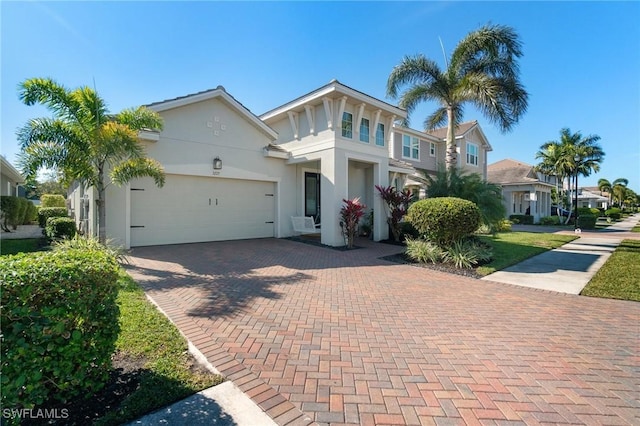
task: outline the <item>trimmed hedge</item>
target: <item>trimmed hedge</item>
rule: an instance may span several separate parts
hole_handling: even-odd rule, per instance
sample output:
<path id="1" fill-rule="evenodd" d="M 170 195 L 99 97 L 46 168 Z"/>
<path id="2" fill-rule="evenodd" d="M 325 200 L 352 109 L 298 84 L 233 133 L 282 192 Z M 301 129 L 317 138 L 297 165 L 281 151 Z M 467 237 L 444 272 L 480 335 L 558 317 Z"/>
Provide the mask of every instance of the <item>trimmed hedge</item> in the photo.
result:
<path id="1" fill-rule="evenodd" d="M 513 222 L 515 224 L 521 224 L 532 225 L 534 222 L 534 217 L 531 215 L 527 215 L 515 214 L 509 216 L 509 220 Z"/>
<path id="2" fill-rule="evenodd" d="M 44 232 L 47 237 L 51 239 L 58 239 L 62 238 L 71 239 L 76 235 L 77 231 L 75 222 L 72 218 L 66 217 L 49 217 L 47 220 Z"/>
<path id="3" fill-rule="evenodd" d="M 419 234 L 442 247 L 449 246 L 464 237 L 470 235 L 478 229 L 481 221 L 479 208 L 474 202 L 453 197 L 438 197 L 421 200 L 414 203 L 409 208 L 406 220 L 413 225 Z"/>
<path id="4" fill-rule="evenodd" d="M 66 207 L 46 207 L 38 209 L 38 223 L 41 228 L 45 228 L 47 221 L 50 217 L 68 217 L 68 213 Z"/>
<path id="5" fill-rule="evenodd" d="M 621 217 L 622 213 L 620 209 L 613 207 L 615 208 L 611 208 L 605 211 L 605 216 L 612 218 L 610 219 L 619 220 Z"/>
<path id="6" fill-rule="evenodd" d="M 557 216 L 546 216 L 540 218 L 540 225 L 558 225 L 560 222 L 560 218 Z"/>
<path id="7" fill-rule="evenodd" d="M 68 249 L 49 252 L 24 253 L 13 256 L 0 256 L 0 276 L 2 283 L 0 320 L 2 325 L 3 340 L 1 349 L 0 368 L 1 404 L 6 407 L 19 408 L 32 408 L 50 400 L 66 402 L 79 395 L 90 394 L 102 388 L 107 381 L 119 328 L 118 322 L 119 312 L 116 302 L 119 265 L 113 256 L 101 249 L 87 250 Z"/>
<path id="8" fill-rule="evenodd" d="M 578 220 L 577 224 L 579 228 L 586 229 L 595 229 L 598 216 L 591 214 L 581 214 L 578 216 Z"/>
<path id="9" fill-rule="evenodd" d="M 596 208 L 595 208 L 582 207 L 578 208 L 578 215 L 594 215 L 597 217 L 601 214 L 600 210 Z"/>
<path id="10" fill-rule="evenodd" d="M 41 206 L 45 208 L 54 207 L 66 207 L 66 200 L 64 196 L 57 194 L 43 194 L 40 198 Z"/>

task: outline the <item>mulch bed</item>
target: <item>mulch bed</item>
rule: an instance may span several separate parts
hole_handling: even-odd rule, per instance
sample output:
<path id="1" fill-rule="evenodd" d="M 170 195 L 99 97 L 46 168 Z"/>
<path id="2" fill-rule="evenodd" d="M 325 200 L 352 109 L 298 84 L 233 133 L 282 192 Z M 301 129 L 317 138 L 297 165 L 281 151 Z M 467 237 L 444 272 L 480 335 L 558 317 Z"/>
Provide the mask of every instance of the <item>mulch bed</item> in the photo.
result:
<path id="1" fill-rule="evenodd" d="M 443 272 L 479 279 L 483 277 L 473 269 L 457 268 L 449 264 L 418 263 L 411 259 L 403 253 L 381 257 L 381 259 L 392 262 L 411 265 L 412 266 L 430 269 Z"/>
<path id="2" fill-rule="evenodd" d="M 107 413 L 120 406 L 124 399 L 138 388 L 142 376 L 146 370 L 144 369 L 145 359 L 128 357 L 117 353 L 112 358 L 113 367 L 108 381 L 104 388 L 88 397 L 84 395 L 66 403 L 54 402 L 48 402 L 39 407 L 34 408 L 33 413 L 37 412 L 38 408 L 49 411 L 53 410 L 59 415 L 66 412 L 67 418 L 53 419 L 24 419 L 21 424 L 26 425 L 85 425 L 90 424 Z"/>

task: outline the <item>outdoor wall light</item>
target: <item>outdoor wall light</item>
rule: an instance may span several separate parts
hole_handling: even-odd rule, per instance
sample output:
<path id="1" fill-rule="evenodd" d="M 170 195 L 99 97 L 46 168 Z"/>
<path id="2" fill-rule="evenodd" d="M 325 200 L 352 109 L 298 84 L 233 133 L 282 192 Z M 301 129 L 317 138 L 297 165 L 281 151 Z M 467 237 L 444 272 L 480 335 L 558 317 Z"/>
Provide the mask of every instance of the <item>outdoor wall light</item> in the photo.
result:
<path id="1" fill-rule="evenodd" d="M 214 170 L 218 170 L 222 169 L 222 160 L 218 157 L 216 156 L 213 160 L 213 168 Z"/>

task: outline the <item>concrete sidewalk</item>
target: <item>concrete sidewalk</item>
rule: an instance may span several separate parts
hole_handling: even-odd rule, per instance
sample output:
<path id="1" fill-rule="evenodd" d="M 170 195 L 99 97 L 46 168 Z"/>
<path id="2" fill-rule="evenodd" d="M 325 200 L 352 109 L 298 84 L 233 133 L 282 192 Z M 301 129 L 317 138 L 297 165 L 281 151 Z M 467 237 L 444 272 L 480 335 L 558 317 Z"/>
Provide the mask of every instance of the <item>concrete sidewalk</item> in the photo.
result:
<path id="1" fill-rule="evenodd" d="M 507 268 L 482 278 L 485 280 L 571 294 L 579 294 L 595 274 L 606 261 L 623 239 L 629 237 L 630 231 L 638 222 L 638 215 L 633 215 L 620 222 L 615 224 L 604 230 L 580 232 L 580 238 L 553 250 L 548 251 Z M 570 232 L 561 231 L 566 234 Z"/>

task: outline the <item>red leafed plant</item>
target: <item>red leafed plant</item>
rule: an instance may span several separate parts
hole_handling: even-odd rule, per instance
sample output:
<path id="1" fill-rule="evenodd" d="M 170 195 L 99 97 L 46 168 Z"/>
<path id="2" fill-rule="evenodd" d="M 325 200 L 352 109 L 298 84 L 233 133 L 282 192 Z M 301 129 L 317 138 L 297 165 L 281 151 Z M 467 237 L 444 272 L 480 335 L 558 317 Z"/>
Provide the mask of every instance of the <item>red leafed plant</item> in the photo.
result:
<path id="1" fill-rule="evenodd" d="M 351 200 L 343 199 L 343 205 L 340 212 L 341 225 L 343 234 L 346 238 L 347 248 L 353 248 L 354 239 L 357 234 L 359 220 L 364 216 L 365 205 L 361 203 L 359 198 L 357 197 Z"/>
<path id="2" fill-rule="evenodd" d="M 409 190 L 398 191 L 392 186 L 383 187 L 378 185 L 375 185 L 381 197 L 388 207 L 387 222 L 391 229 L 393 235 L 394 241 L 398 242 L 400 241 L 401 231 L 400 225 L 402 218 L 406 215 L 412 196 Z"/>

